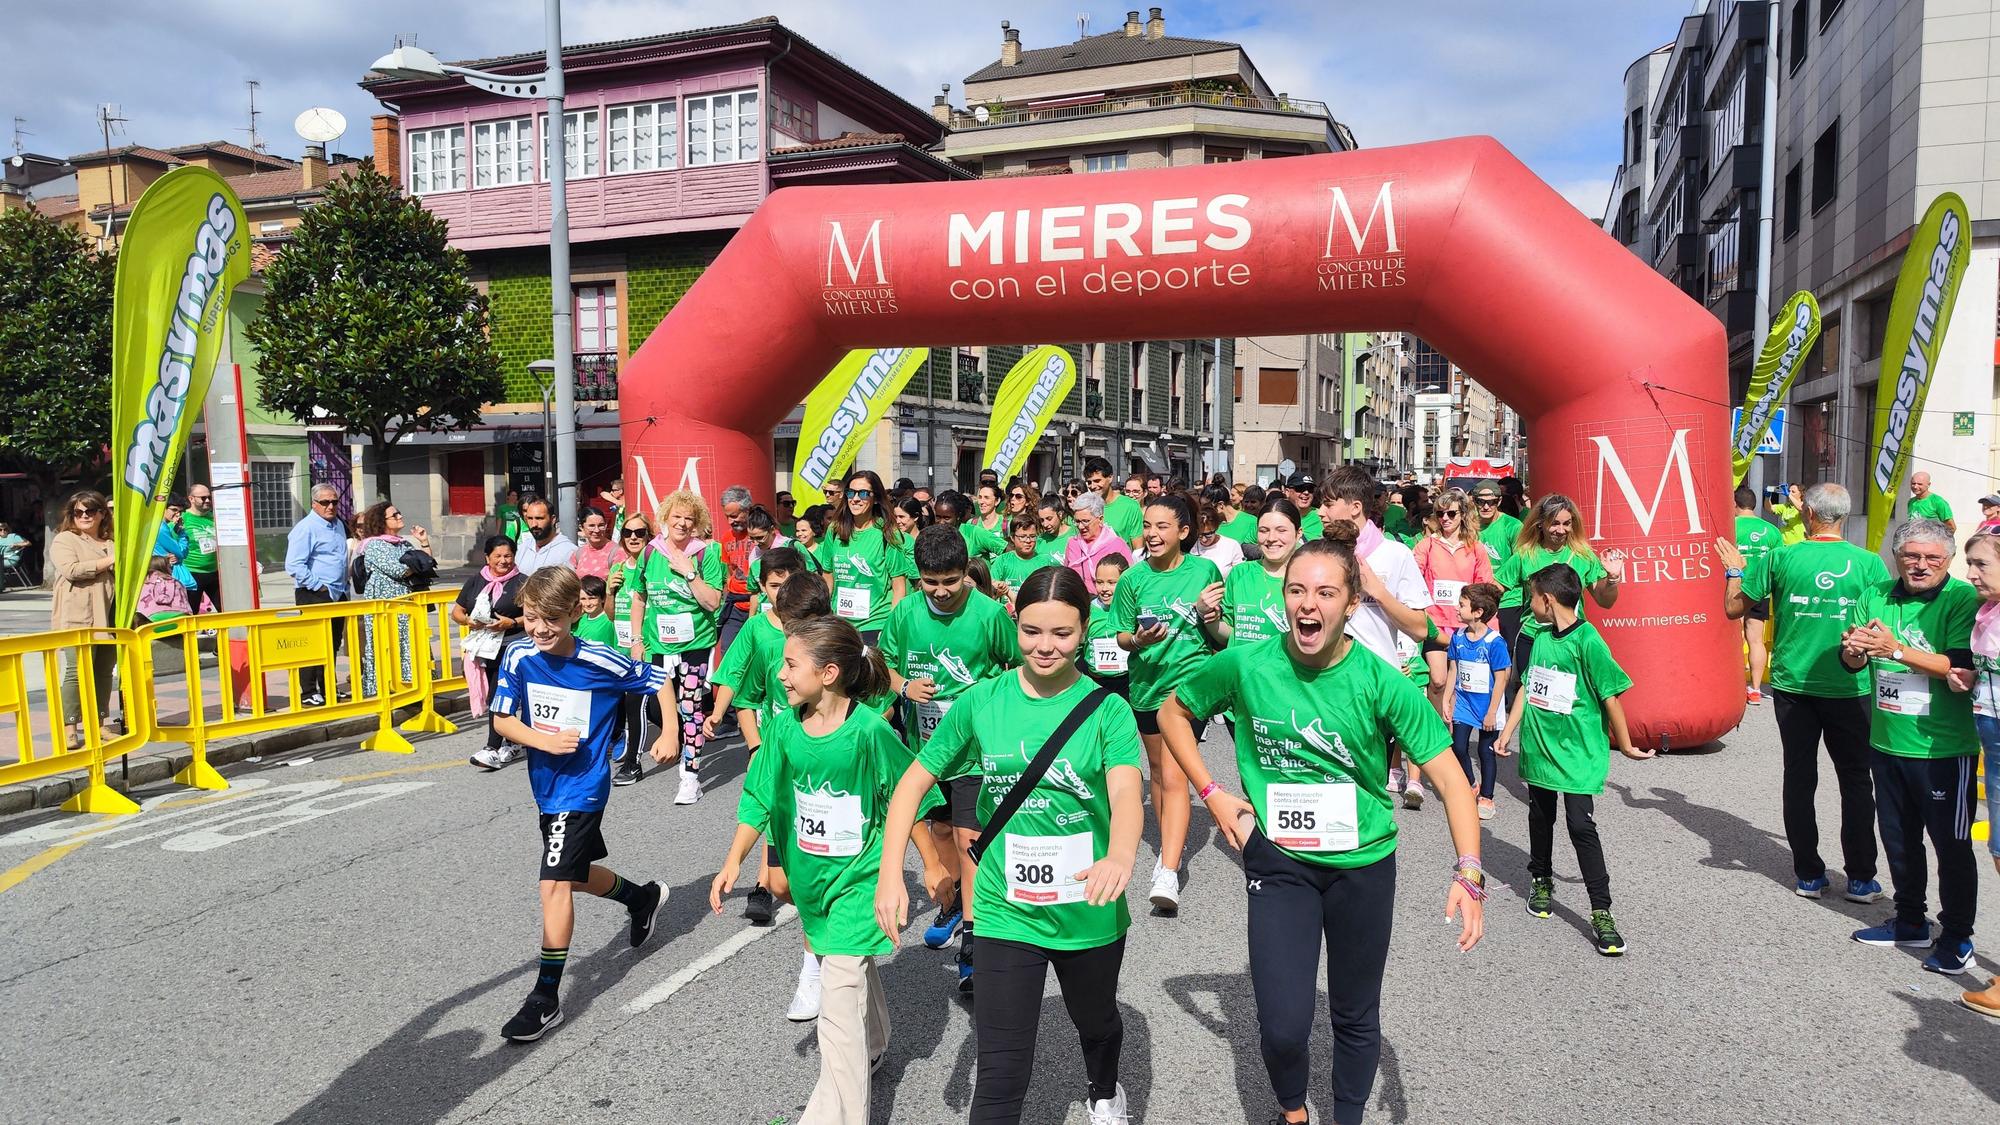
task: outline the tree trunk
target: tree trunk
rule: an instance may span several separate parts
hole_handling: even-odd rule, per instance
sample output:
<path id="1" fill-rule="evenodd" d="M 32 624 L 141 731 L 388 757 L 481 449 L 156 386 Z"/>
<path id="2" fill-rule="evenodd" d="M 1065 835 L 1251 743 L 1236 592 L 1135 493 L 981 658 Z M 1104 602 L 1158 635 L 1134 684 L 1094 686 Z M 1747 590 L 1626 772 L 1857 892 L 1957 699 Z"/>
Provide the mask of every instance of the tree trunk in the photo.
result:
<path id="1" fill-rule="evenodd" d="M 395 440 L 385 438 L 385 433 L 378 432 L 370 435 L 377 452 L 374 476 L 377 496 L 371 501 L 389 500 L 392 474 L 391 465 Z M 400 432 L 394 436 L 398 439 L 402 436 Z"/>

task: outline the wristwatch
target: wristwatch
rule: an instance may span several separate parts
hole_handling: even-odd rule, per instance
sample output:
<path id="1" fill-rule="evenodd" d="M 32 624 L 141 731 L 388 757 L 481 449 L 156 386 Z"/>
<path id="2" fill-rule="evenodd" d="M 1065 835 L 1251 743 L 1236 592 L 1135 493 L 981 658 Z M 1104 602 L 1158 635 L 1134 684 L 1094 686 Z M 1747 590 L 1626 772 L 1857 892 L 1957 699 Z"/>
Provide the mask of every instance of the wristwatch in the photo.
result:
<path id="1" fill-rule="evenodd" d="M 1900 645 L 1893 650 L 1891 656 L 1891 660 L 1898 662 L 1903 662 L 1905 654 L 1904 650 Z"/>
<path id="2" fill-rule="evenodd" d="M 1739 579 L 1743 576 L 1744 572 L 1743 568 L 1731 567 L 1726 567 L 1724 573 L 1726 579 Z"/>

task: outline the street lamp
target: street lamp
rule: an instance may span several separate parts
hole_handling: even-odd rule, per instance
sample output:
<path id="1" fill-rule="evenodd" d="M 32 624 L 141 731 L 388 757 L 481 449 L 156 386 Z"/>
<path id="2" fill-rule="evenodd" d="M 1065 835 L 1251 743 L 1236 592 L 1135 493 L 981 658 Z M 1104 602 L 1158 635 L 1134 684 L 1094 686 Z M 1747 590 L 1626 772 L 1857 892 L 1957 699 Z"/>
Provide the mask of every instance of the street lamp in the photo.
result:
<path id="1" fill-rule="evenodd" d="M 566 203 L 566 141 L 560 0 L 545 0 L 545 70 L 529 75 L 503 75 L 443 63 L 428 51 L 413 45 L 400 46 L 374 63 L 371 70 L 393 78 L 424 81 L 456 76 L 479 88 L 505 97 L 546 101 L 548 127 L 542 132 L 550 205 L 550 263 L 552 290 L 553 361 L 548 361 L 555 415 L 566 420 L 555 436 L 554 489 L 561 528 L 577 527 L 574 347 L 568 211 Z M 545 447 L 548 412 L 545 406 Z M 544 470 L 551 468 L 545 453 Z"/>
<path id="2" fill-rule="evenodd" d="M 556 365 L 553 360 L 544 359 L 530 362 L 528 371 L 542 389 L 543 413 L 543 488 L 542 497 L 546 502 L 552 482 L 551 440 L 552 432 L 551 401 L 556 381 L 554 377 Z"/>

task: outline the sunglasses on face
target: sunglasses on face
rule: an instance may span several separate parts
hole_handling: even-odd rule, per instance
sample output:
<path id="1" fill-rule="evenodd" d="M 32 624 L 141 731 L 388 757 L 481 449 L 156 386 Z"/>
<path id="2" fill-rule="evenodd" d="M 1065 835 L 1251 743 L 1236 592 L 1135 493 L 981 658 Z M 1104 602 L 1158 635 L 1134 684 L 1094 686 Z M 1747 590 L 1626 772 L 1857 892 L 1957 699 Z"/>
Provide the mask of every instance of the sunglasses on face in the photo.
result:
<path id="1" fill-rule="evenodd" d="M 643 539 L 647 534 L 647 529 L 643 526 L 626 527 L 622 531 L 623 537 L 628 538 L 639 538 Z"/>
<path id="2" fill-rule="evenodd" d="M 1475 498 L 1474 502 L 1476 506 L 1482 507 L 1497 506 L 1500 501 L 1496 498 L 1483 498 Z"/>
<path id="3" fill-rule="evenodd" d="M 867 500 L 872 498 L 874 492 L 870 489 L 853 489 L 849 488 L 845 494 L 847 499 L 852 500 Z"/>
<path id="4" fill-rule="evenodd" d="M 102 509 L 96 508 L 84 508 L 80 507 L 71 509 L 71 516 L 79 518 L 88 518 L 97 516 L 101 513 Z"/>
<path id="5" fill-rule="evenodd" d="M 1438 513 L 1440 518 L 1458 518 L 1461 514 L 1459 510 L 1455 509 L 1443 510 Z"/>
<path id="6" fill-rule="evenodd" d="M 332 506 L 336 503 L 334 499 L 314 499 L 311 504 L 316 507 L 323 506 Z"/>

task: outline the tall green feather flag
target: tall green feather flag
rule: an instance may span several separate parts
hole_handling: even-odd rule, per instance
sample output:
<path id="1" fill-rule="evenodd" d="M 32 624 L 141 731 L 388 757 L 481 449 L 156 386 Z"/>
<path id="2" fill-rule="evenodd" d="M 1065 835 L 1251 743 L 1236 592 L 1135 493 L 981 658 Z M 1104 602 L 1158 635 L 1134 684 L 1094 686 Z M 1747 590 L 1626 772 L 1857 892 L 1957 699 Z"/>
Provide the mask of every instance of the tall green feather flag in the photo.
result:
<path id="1" fill-rule="evenodd" d="M 1048 423 L 1075 385 L 1077 374 L 1075 358 L 1066 350 L 1053 345 L 1042 345 L 1027 352 L 1012 368 L 996 390 L 985 448 L 986 466 L 996 471 L 1003 485 L 1024 466 Z"/>
<path id="2" fill-rule="evenodd" d="M 1773 411 L 1789 390 L 1821 330 L 1821 316 L 1815 297 L 1803 290 L 1790 299 L 1775 318 L 1752 374 L 1738 428 L 1732 437 L 1732 456 L 1735 485 L 1742 485 L 1759 445 L 1769 431 Z"/>
<path id="3" fill-rule="evenodd" d="M 112 400 L 113 501 L 116 543 L 116 625 L 131 625 L 176 466 L 208 388 L 219 351 L 228 295 L 250 272 L 249 246 L 241 204 L 222 178 L 203 167 L 185 166 L 167 173 L 145 190 L 124 226 L 114 286 Z"/>
<path id="4" fill-rule="evenodd" d="M 1874 451 L 1867 502 L 1867 547 L 1879 551 L 1907 470 L 1930 384 L 1969 257 L 1972 233 L 1966 205 L 1956 193 L 1939 194 L 1914 232 L 1902 265 L 1886 324 L 1883 353 L 1885 373 L 1877 388 L 1877 403 L 1869 449 Z M 1900 366 L 1893 380 L 1886 375 L 1889 358 L 1896 357 Z"/>
<path id="5" fill-rule="evenodd" d="M 828 480 L 838 479 L 854 462 L 862 444 L 919 367 L 928 359 L 928 347 L 850 351 L 807 397 L 795 459 L 793 489 L 819 492 Z"/>

